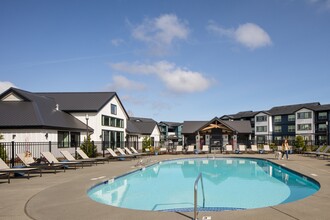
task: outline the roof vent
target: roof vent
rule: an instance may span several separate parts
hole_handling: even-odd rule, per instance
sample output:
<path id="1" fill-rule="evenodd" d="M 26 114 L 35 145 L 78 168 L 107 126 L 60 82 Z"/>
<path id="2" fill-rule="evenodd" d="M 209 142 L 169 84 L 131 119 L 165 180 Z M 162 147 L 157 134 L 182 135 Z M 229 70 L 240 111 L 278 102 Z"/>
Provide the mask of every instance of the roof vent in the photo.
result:
<path id="1" fill-rule="evenodd" d="M 59 108 L 59 104 L 56 104 L 56 109 L 58 112 Z"/>

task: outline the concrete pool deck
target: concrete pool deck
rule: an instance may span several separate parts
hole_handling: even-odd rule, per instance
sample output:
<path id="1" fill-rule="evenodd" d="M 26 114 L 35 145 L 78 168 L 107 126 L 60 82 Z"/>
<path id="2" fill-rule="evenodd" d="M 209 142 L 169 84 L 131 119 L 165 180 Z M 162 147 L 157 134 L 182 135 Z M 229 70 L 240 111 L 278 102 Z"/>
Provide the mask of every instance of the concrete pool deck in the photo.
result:
<path id="1" fill-rule="evenodd" d="M 141 211 L 119 208 L 101 204 L 93 201 L 88 197 L 86 193 L 89 188 L 96 184 L 136 169 L 137 160 L 129 161 L 111 161 L 110 163 L 100 164 L 96 166 L 80 168 L 73 170 L 61 171 L 56 174 L 50 173 L 44 173 L 42 177 L 32 174 L 30 180 L 23 178 L 12 178 L 9 185 L 6 178 L 0 178 L 0 193 L 1 197 L 0 210 L 0 219 L 116 219 L 136 219 L 151 220 L 180 219 L 185 220 L 193 218 L 193 212 L 183 213 L 171 213 L 163 212 Z M 314 179 L 320 183 L 321 187 L 319 191 L 310 197 L 291 203 L 263 208 L 235 211 L 213 212 L 200 212 L 198 216 L 200 220 L 204 216 L 210 216 L 214 219 L 230 219 L 259 220 L 257 219 L 281 220 L 304 219 L 322 220 L 330 219 L 330 161 L 327 159 L 318 159 L 314 157 L 306 157 L 299 155 L 290 155 L 290 160 L 274 160 L 274 154 L 230 154 L 226 155 L 216 154 L 217 157 L 251 157 L 267 159 L 271 161 L 294 170 Z M 182 154 L 180 155 L 162 155 L 148 157 L 154 162 L 168 159 L 196 157 L 196 155 L 189 155 Z M 197 155 L 204 158 L 207 155 Z M 143 202 L 143 197 L 142 199 L 136 202 Z"/>

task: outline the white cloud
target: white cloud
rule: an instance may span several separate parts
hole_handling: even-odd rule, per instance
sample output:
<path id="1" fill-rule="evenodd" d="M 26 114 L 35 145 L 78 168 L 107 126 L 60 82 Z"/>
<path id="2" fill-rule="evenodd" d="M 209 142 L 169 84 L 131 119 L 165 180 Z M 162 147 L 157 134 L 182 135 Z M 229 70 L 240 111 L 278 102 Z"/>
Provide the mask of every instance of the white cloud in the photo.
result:
<path id="1" fill-rule="evenodd" d="M 157 55 L 163 55 L 167 53 L 169 48 L 170 48 L 175 40 L 184 40 L 188 38 L 189 33 L 189 29 L 187 26 L 186 22 L 179 20 L 177 16 L 172 14 L 165 14 L 153 19 L 145 19 L 141 24 L 136 26 L 132 31 L 132 35 L 134 38 L 147 44 L 147 45 L 152 52 Z"/>
<path id="2" fill-rule="evenodd" d="M 113 76 L 113 83 L 109 85 L 108 84 L 108 89 L 116 91 L 121 90 L 131 90 L 138 91 L 143 90 L 145 89 L 145 85 L 141 83 L 130 80 L 123 76 L 116 75 L 118 76 Z"/>
<path id="3" fill-rule="evenodd" d="M 155 75 L 164 83 L 168 90 L 177 93 L 190 93 L 203 91 L 207 89 L 211 86 L 210 80 L 204 77 L 202 73 L 192 71 L 185 68 L 178 67 L 174 64 L 166 61 L 162 61 L 151 64 L 129 63 L 119 63 L 111 64 L 111 67 L 115 70 L 133 74 L 151 74 Z"/>
<path id="4" fill-rule="evenodd" d="M 330 10 L 330 0 L 307 0 L 308 2 L 312 4 L 317 5 L 322 9 Z"/>
<path id="5" fill-rule="evenodd" d="M 112 45 L 117 46 L 119 46 L 124 43 L 124 40 L 122 39 L 112 39 L 111 41 Z"/>
<path id="6" fill-rule="evenodd" d="M 240 25 L 237 29 L 231 28 L 227 29 L 222 27 L 218 25 L 212 21 L 210 21 L 207 27 L 208 30 L 221 36 L 224 36 L 234 40 L 242 45 L 251 49 L 255 49 L 271 45 L 272 41 L 269 35 L 261 27 L 257 25 L 252 23 L 248 23 Z"/>
<path id="7" fill-rule="evenodd" d="M 0 93 L 2 93 L 11 87 L 16 87 L 13 83 L 6 81 L 0 81 Z"/>

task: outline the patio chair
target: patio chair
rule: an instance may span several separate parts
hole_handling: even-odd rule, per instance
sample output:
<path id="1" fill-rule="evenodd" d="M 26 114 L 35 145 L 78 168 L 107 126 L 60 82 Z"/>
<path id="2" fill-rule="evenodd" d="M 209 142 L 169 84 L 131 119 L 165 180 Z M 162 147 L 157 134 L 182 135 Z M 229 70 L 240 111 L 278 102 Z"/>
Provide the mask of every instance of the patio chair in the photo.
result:
<path id="1" fill-rule="evenodd" d="M 124 152 L 123 149 L 119 148 L 116 148 L 116 149 L 121 155 L 122 156 L 128 157 L 135 158 L 138 156 L 136 155 L 129 155 Z"/>
<path id="2" fill-rule="evenodd" d="M 207 145 L 203 145 L 202 150 L 201 152 L 204 153 L 209 153 L 209 146 Z"/>
<path id="3" fill-rule="evenodd" d="M 139 152 L 133 147 L 130 148 L 133 153 L 138 154 Z M 147 155 L 147 153 L 139 153 L 142 155 Z"/>
<path id="4" fill-rule="evenodd" d="M 40 174 L 40 178 L 42 175 L 41 169 L 35 168 L 25 168 L 27 167 L 21 168 L 10 168 L 0 157 L 0 173 L 4 173 L 7 174 L 8 179 L 8 183 L 10 183 L 10 175 L 13 173 L 27 173 L 28 175 L 27 177 L 29 180 L 30 176 L 30 172 L 38 171 Z"/>
<path id="5" fill-rule="evenodd" d="M 130 155 L 138 157 L 138 156 L 142 156 L 142 154 L 140 153 L 132 153 L 134 152 L 130 151 L 131 150 L 127 148 L 127 147 L 124 148 L 125 150 L 128 154 L 129 155 Z"/>
<path id="6" fill-rule="evenodd" d="M 166 154 L 167 152 L 167 148 L 165 147 L 163 147 L 159 149 L 159 153 L 162 154 Z"/>
<path id="7" fill-rule="evenodd" d="M 188 145 L 186 153 L 194 153 L 195 152 L 194 145 Z"/>
<path id="8" fill-rule="evenodd" d="M 259 153 L 259 151 L 257 145 L 251 145 L 251 151 L 249 152 L 255 153 Z"/>
<path id="9" fill-rule="evenodd" d="M 97 160 L 90 158 L 82 159 L 78 159 L 78 160 L 73 157 L 70 152 L 69 152 L 65 150 L 60 150 L 60 152 L 65 158 L 67 160 L 71 162 L 80 162 L 86 164 L 88 164 L 92 166 L 92 165 L 94 162 L 97 166 Z"/>
<path id="10" fill-rule="evenodd" d="M 321 152 L 321 149 L 324 147 L 322 145 L 320 146 L 314 151 L 307 151 L 306 153 L 306 151 L 302 154 L 305 155 L 314 155 Z"/>
<path id="11" fill-rule="evenodd" d="M 72 166 L 74 166 L 75 170 L 77 167 L 77 165 L 81 165 L 83 169 L 83 164 L 82 162 L 78 162 L 62 161 L 58 161 L 56 157 L 50 152 L 41 152 L 41 155 L 46 159 L 48 163 L 53 165 L 54 164 L 59 164 L 64 165 L 64 168 Z"/>
<path id="12" fill-rule="evenodd" d="M 35 168 L 45 170 L 49 170 L 53 169 L 55 174 L 57 173 L 57 170 L 64 167 L 64 165 L 60 164 L 54 164 L 44 163 L 40 162 L 40 163 L 36 161 L 35 160 L 32 156 L 30 157 L 26 157 L 26 153 L 18 153 L 20 154 L 16 154 L 18 158 L 22 161 L 25 167 L 30 168 Z M 65 168 L 64 171 L 65 173 Z"/>
<path id="13" fill-rule="evenodd" d="M 183 148 L 182 145 L 177 145 L 175 150 L 174 153 L 182 153 L 183 152 Z"/>
<path id="14" fill-rule="evenodd" d="M 272 150 L 272 148 L 271 150 L 269 145 L 264 145 L 263 148 L 264 152 L 268 153 L 273 151 Z"/>
<path id="15" fill-rule="evenodd" d="M 233 148 L 232 145 L 227 144 L 225 147 L 225 152 L 228 153 L 232 153 L 233 152 Z"/>
<path id="16" fill-rule="evenodd" d="M 246 151 L 246 145 L 242 144 L 239 144 L 238 147 L 238 153 L 245 153 Z"/>
<path id="17" fill-rule="evenodd" d="M 318 152 L 317 151 L 314 155 L 318 156 L 316 157 L 323 156 L 327 156 L 328 151 L 330 148 L 330 146 L 325 147 L 322 151 Z"/>
<path id="18" fill-rule="evenodd" d="M 91 158 L 87 156 L 89 155 L 85 155 L 87 154 L 81 149 L 77 149 L 76 151 L 80 157 L 84 160 L 92 160 L 97 161 L 95 162 L 97 165 L 97 162 L 101 162 L 104 164 L 105 161 L 108 161 L 109 162 L 108 158 Z"/>
<path id="19" fill-rule="evenodd" d="M 131 158 L 135 156 L 125 155 L 127 154 L 123 155 L 118 155 L 113 149 L 109 148 L 105 149 L 110 153 L 110 158 L 117 159 L 121 160 L 127 158 Z"/>

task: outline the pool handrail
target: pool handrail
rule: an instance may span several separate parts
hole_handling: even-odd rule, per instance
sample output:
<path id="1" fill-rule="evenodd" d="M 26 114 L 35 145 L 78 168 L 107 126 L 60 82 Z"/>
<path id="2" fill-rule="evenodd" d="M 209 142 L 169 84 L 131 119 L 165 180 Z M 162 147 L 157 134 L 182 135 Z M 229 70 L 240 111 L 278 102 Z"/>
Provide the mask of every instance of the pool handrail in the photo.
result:
<path id="1" fill-rule="evenodd" d="M 200 179 L 201 182 L 203 198 L 203 209 L 205 206 L 205 196 L 203 182 L 202 174 L 201 172 L 195 181 L 194 186 L 194 220 L 198 219 L 197 218 L 197 199 L 198 183 Z"/>

